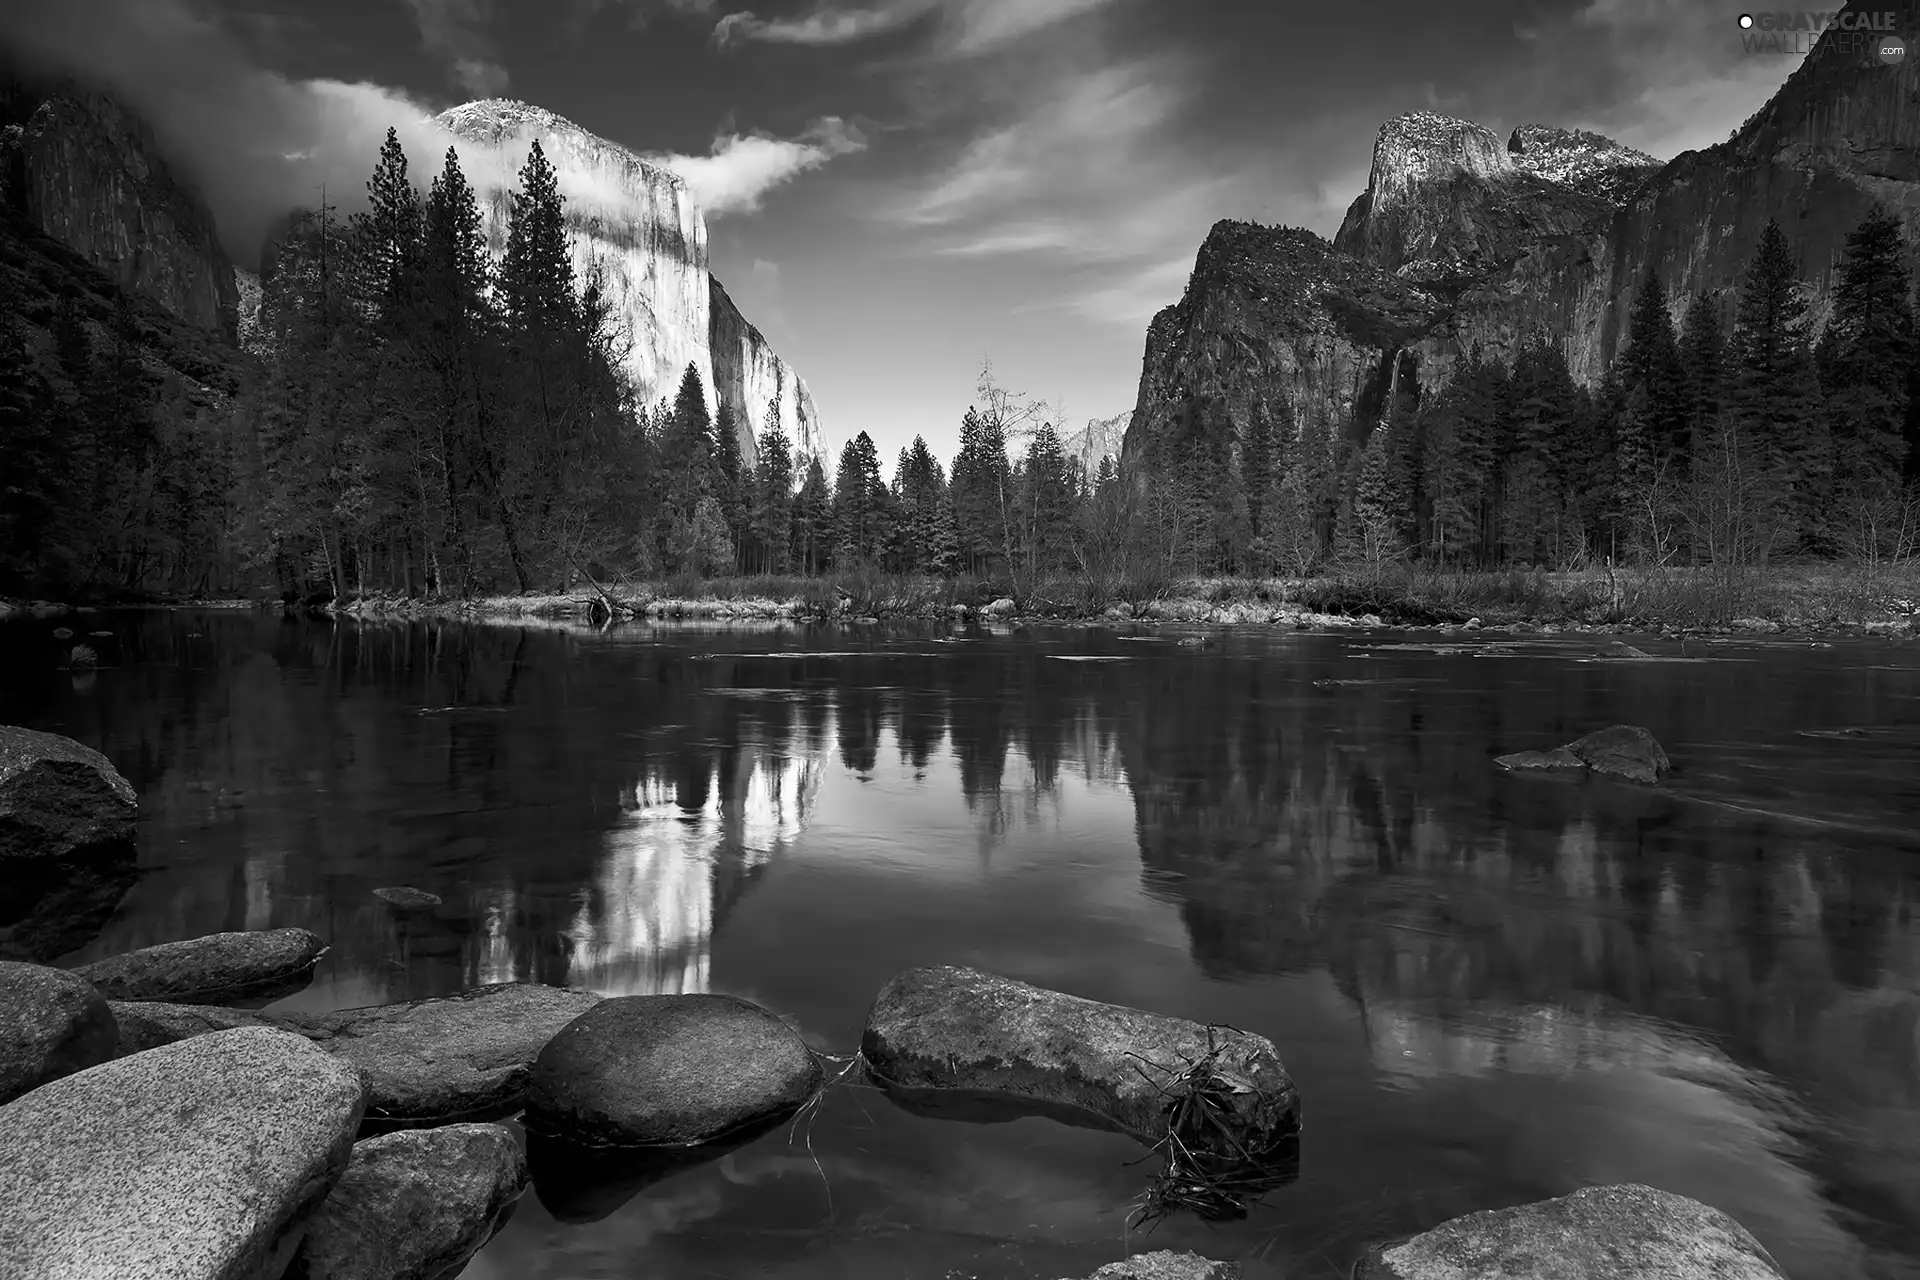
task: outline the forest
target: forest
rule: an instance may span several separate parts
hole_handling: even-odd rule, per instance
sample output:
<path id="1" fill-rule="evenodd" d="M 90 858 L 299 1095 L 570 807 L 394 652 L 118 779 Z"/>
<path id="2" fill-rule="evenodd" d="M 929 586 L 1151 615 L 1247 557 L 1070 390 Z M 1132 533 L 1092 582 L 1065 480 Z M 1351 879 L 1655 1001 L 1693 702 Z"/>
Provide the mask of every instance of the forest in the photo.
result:
<path id="1" fill-rule="evenodd" d="M 1828 320 L 1815 335 L 1789 238 L 1771 222 L 1728 307 L 1702 295 L 1678 308 L 1654 274 L 1637 286 L 1619 355 L 1597 387 L 1577 386 L 1554 334 L 1526 335 L 1507 359 L 1472 350 L 1437 392 L 1399 394 L 1365 422 L 1290 415 L 1256 402 L 1237 431 L 1224 407 L 1195 402 L 1163 439 L 1088 469 L 1065 445 L 1056 412 L 983 376 L 949 467 L 916 438 L 887 475 L 864 431 L 829 460 L 798 453 L 770 413 L 746 457 L 730 411 L 712 411 L 691 365 L 671 400 L 638 401 L 597 277 L 575 278 L 556 173 L 536 144 L 519 176 L 501 253 L 489 252 L 476 194 L 451 147 L 423 193 L 392 130 L 367 183 L 366 209 L 341 219 L 329 204 L 293 215 L 269 257 L 230 395 L 190 395 L 143 356 L 141 316 L 123 297 L 103 322 L 64 296 L 53 306 L 51 358 L 37 359 L 20 315 L 0 323 L 0 591 L 71 599 L 261 595 L 340 601 L 371 595 L 448 598 L 673 579 L 862 573 L 988 580 L 1020 596 L 1061 581 L 1090 603 L 1137 584 L 1189 576 L 1298 577 L 1387 567 L 1579 569 L 1600 564 L 1756 566 L 1825 559 L 1910 563 L 1920 547 L 1920 355 L 1898 216 L 1878 207 L 1849 235 Z"/>

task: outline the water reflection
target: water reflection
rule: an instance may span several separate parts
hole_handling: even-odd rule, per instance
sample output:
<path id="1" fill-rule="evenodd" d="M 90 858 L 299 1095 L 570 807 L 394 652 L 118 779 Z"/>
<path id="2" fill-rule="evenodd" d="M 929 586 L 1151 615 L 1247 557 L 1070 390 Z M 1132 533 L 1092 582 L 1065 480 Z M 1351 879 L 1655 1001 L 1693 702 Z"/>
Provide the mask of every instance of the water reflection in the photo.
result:
<path id="1" fill-rule="evenodd" d="M 606 851 L 589 886 L 582 889 L 567 935 L 571 943 L 570 983 L 611 995 L 703 993 L 709 990 L 712 940 L 722 914 L 741 895 L 761 868 L 801 834 L 818 781 L 818 767 L 800 758 L 768 756 L 749 749 L 702 775 L 645 779 L 622 797 L 621 819 L 605 836 Z"/>
<path id="2" fill-rule="evenodd" d="M 225 928 L 305 925 L 335 947 L 297 1006 L 404 1000 L 500 979 L 568 982 L 612 993 L 730 991 L 765 1001 L 830 1050 L 851 1047 L 874 990 L 913 963 L 972 963 L 1087 995 L 1233 1023 L 1274 1037 L 1300 1080 L 1309 1120 L 1301 1180 L 1242 1228 L 1167 1224 L 1152 1243 L 1272 1261 L 1290 1277 L 1336 1277 L 1369 1239 L 1596 1181 L 1640 1179 L 1710 1201 L 1739 1215 L 1797 1277 L 1920 1277 L 1920 773 L 1899 735 L 1807 739 L 1801 730 L 1904 723 L 1920 705 L 1920 662 L 1887 646 L 1792 651 L 1756 645 L 1698 664 L 1586 664 L 1575 642 L 1506 658 L 1364 650 L 1331 638 L 1237 635 L 1204 655 L 1143 634 L 751 631 L 296 624 L 258 615 L 117 617 L 126 659 L 82 699 L 55 681 L 0 686 L 0 718 L 67 733 L 107 750 L 142 792 L 141 880 L 77 958 Z M 1028 1121 L 985 1129 L 926 1121 L 853 1096 L 825 1108 L 803 1150 L 777 1136 L 651 1187 L 590 1228 L 525 1210 L 476 1263 L 474 1274 L 800 1275 L 798 1239 L 827 1275 L 934 1276 L 1084 1274 L 1115 1255 L 1140 1176 L 1126 1143 Z M 1648 725 L 1679 768 L 1659 790 L 1501 774 L 1488 757 L 1620 720 Z M 442 907 L 397 914 L 370 894 L 395 883 L 439 893 Z"/>

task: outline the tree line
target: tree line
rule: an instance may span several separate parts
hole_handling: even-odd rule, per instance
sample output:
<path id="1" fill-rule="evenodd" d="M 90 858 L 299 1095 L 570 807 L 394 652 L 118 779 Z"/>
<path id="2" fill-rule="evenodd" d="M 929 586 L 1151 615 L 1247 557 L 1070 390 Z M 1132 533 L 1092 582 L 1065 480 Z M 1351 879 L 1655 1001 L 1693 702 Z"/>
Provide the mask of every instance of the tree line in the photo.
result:
<path id="1" fill-rule="evenodd" d="M 1713 296 L 1692 298 L 1677 329 L 1660 277 L 1648 273 L 1636 290 L 1619 354 L 1596 387 L 1577 386 L 1556 337 L 1535 332 L 1504 359 L 1473 349 L 1438 391 L 1422 393 L 1409 355 L 1371 422 L 1255 399 L 1248 421 L 1196 396 L 1160 438 L 1089 472 L 1064 446 L 1051 409 L 982 379 L 949 470 L 916 438 L 885 477 L 875 444 L 863 431 L 831 461 L 795 449 L 771 405 L 746 462 L 730 407 L 713 408 L 692 365 L 672 398 L 639 403 L 596 267 L 576 272 L 557 175 L 536 142 L 509 197 L 503 248 L 490 251 L 477 196 L 451 147 L 423 193 L 391 129 L 367 185 L 367 209 L 343 220 L 327 202 L 293 216 L 263 265 L 261 299 L 236 394 L 216 413 L 142 362 L 139 324 L 122 297 L 110 324 L 85 324 L 65 297 L 52 315 L 53 360 L 30 361 L 17 323 L 0 328 L 0 575 L 53 588 L 209 593 L 276 587 L 285 593 L 460 595 L 678 575 L 885 573 L 995 577 L 1021 593 L 1069 576 L 1090 596 L 1181 573 L 1308 574 L 1333 564 L 1408 559 L 1458 566 L 1573 565 L 1609 556 L 1658 563 L 1761 563 L 1785 555 L 1882 555 L 1912 545 L 1920 366 L 1898 217 L 1877 207 L 1847 239 L 1828 320 L 1816 341 L 1787 237 L 1769 222 L 1727 315 Z"/>

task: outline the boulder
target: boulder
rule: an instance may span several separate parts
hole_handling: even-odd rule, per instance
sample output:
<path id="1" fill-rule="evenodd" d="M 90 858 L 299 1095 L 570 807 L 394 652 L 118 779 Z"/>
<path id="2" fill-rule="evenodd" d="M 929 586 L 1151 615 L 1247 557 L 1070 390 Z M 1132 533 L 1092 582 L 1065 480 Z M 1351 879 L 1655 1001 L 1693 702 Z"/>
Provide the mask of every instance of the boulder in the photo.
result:
<path id="1" fill-rule="evenodd" d="M 903 971 L 882 988 L 868 1015 L 861 1048 L 871 1075 L 890 1095 L 911 1105 L 976 1099 L 1016 1104 L 1020 1111 L 1127 1134 L 1152 1147 L 1166 1138 L 1175 1102 L 1198 1089 L 1223 1100 L 1222 1126 L 1232 1129 L 1239 1159 L 1279 1160 L 1300 1129 L 1299 1095 L 1272 1042 L 1258 1035 L 1067 995 L 965 967 L 935 967 Z M 1198 1151 L 1218 1136 L 1182 1132 L 1182 1138 Z M 972 1118 L 1011 1118 L 1005 1113 L 983 1112 Z"/>
<path id="2" fill-rule="evenodd" d="M 364 1096 L 355 1072 L 300 1037 L 262 1027 L 213 1034 L 100 1065 L 48 1083 L 0 1109 L 0 1251 L 8 1274 L 44 1280 L 95 1280 L 99 1277 L 204 1277 L 222 1280 L 272 1280 L 284 1273 L 309 1217 L 346 1167 Z"/>
<path id="3" fill-rule="evenodd" d="M 1740 1223 L 1721 1211 L 1679 1195 L 1636 1184 L 1590 1187 L 1560 1198 L 1459 1216 L 1401 1243 L 1373 1248 L 1355 1265 L 1354 1280 L 1499 1280 L 1521 1276 L 1545 1280 L 1786 1280 L 1783 1271 Z"/>
<path id="4" fill-rule="evenodd" d="M 981 607 L 980 612 L 982 616 L 989 618 L 1004 618 L 1013 615 L 1017 607 L 1015 601 L 1010 598 L 1003 597 L 995 600 Z"/>
<path id="5" fill-rule="evenodd" d="M 1619 640 L 1611 640 L 1601 649 L 1598 656 L 1610 659 L 1649 659 L 1652 655 L 1636 647 Z"/>
<path id="6" fill-rule="evenodd" d="M 64 971 L 29 964 L 0 962 L 0 1104 L 6 1103 L 46 1083 L 111 1059 L 116 1053 L 118 1031 L 105 1000 L 86 982 Z"/>
<path id="7" fill-rule="evenodd" d="M 1660 745 L 1650 732 L 1638 726 L 1616 725 L 1595 732 L 1548 752 L 1526 751 L 1497 757 L 1495 763 L 1511 770 L 1540 769 L 1581 769 L 1643 782 L 1657 782 L 1660 774 L 1671 769 L 1671 762 Z"/>
<path id="8" fill-rule="evenodd" d="M 133 787 L 101 753 L 63 736 L 11 726 L 0 726 L 0 866 L 17 859 L 61 858 L 91 847 L 131 842 L 138 804 Z"/>
<path id="9" fill-rule="evenodd" d="M 708 1143 L 796 1110 L 818 1090 L 824 1076 L 820 1063 L 798 1034 L 772 1013 L 748 1001 L 722 994 L 624 996 L 602 1001 L 561 1030 L 540 1052 L 528 1081 L 526 1127 L 576 1142 L 610 1146 L 680 1146 Z"/>
<path id="10" fill-rule="evenodd" d="M 1086 1280 L 1240 1280 L 1242 1270 L 1237 1264 L 1213 1261 L 1192 1253 L 1178 1253 L 1168 1250 L 1139 1254 L 1101 1267 Z"/>
<path id="11" fill-rule="evenodd" d="M 433 1280 L 455 1274 L 506 1222 L 528 1183 L 527 1162 L 512 1132 L 497 1124 L 457 1124 L 439 1128 L 387 1134 L 358 1143 L 344 1174 L 312 1219 L 285 1280 Z"/>
<path id="12" fill-rule="evenodd" d="M 366 1085 L 368 1122 L 394 1126 L 501 1117 L 521 1109 L 529 1068 L 544 1045 L 566 1025 L 602 1000 L 591 992 L 533 984 L 506 983 L 480 987 L 452 996 L 321 1013 L 270 1013 L 162 1003 L 114 1003 L 110 1006 L 120 1025 L 123 1053 L 233 1027 L 268 1026 L 299 1033 L 359 1069 Z"/>
<path id="13" fill-rule="evenodd" d="M 443 901 L 440 896 L 413 887 L 397 886 L 373 889 L 373 895 L 398 910 L 423 910 L 441 906 Z"/>
<path id="14" fill-rule="evenodd" d="M 115 1001 L 153 1001 L 213 1004 L 254 996 L 289 994 L 310 982 L 312 968 L 328 947 L 318 936 L 300 927 L 258 931 L 226 932 L 152 946 L 82 965 L 73 970 Z"/>

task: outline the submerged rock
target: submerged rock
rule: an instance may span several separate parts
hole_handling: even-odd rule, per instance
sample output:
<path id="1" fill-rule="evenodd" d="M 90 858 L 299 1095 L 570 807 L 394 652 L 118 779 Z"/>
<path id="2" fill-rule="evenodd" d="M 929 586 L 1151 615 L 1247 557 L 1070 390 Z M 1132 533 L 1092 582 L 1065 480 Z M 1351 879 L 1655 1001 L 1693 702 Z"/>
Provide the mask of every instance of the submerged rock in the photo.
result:
<path id="1" fill-rule="evenodd" d="M 441 906 L 443 901 L 440 896 L 413 887 L 398 886 L 377 888 L 372 891 L 374 896 L 396 908 L 404 910 L 422 910 Z"/>
<path id="2" fill-rule="evenodd" d="M 1636 647 L 1621 641 L 1615 640 L 1608 642 L 1600 651 L 1598 656 L 1611 659 L 1650 659 L 1652 655 Z"/>
<path id="3" fill-rule="evenodd" d="M 1178 1253 L 1168 1250 L 1140 1254 L 1102 1266 L 1086 1280 L 1240 1280 L 1241 1269 L 1237 1264 L 1213 1261 L 1192 1253 Z"/>
<path id="4" fill-rule="evenodd" d="M 104 998 L 88 984 L 68 972 L 31 964 L 0 962 L 0 1104 L 6 1103 L 46 1083 L 112 1059 L 117 1047 L 118 1031 Z"/>
<path id="5" fill-rule="evenodd" d="M 1671 762 L 1661 746 L 1649 731 L 1638 726 L 1616 725 L 1595 732 L 1548 752 L 1526 751 L 1497 757 L 1495 763 L 1510 770 L 1533 769 L 1584 769 L 1643 782 L 1657 782 L 1660 774 L 1671 769 Z"/>
<path id="6" fill-rule="evenodd" d="M 0 865 L 16 859 L 62 858 L 93 846 L 127 842 L 132 840 L 137 809 L 135 790 L 103 754 L 64 736 L 11 726 L 0 726 Z"/>
<path id="7" fill-rule="evenodd" d="M 1638 1184 L 1590 1187 L 1566 1196 L 1505 1209 L 1476 1212 L 1456 1218 L 1398 1244 L 1373 1248 L 1355 1265 L 1354 1280 L 1502 1280 L 1517 1276 L 1554 1280 L 1786 1280 L 1783 1272 L 1760 1244 L 1731 1216 L 1692 1199 Z"/>
<path id="8" fill-rule="evenodd" d="M 367 1087 L 367 1121 L 396 1126 L 503 1117 L 522 1107 L 529 1068 L 544 1045 L 566 1025 L 602 1000 L 591 992 L 533 984 L 512 983 L 478 987 L 457 995 L 323 1013 L 273 1013 L 165 1003 L 116 1003 L 111 1006 L 120 1026 L 123 1054 L 240 1025 L 276 1027 L 303 1035 L 359 1069 Z"/>
<path id="9" fill-rule="evenodd" d="M 1231 1121 L 1242 1149 L 1259 1161 L 1275 1153 L 1300 1131 L 1299 1095 L 1274 1046 L 1264 1037 L 1051 991 L 981 971 L 951 966 L 908 970 L 896 976 L 881 990 L 868 1015 L 861 1048 L 872 1075 L 893 1097 L 912 1106 L 976 1099 L 1017 1104 L 1024 1112 L 1124 1133 L 1152 1146 L 1168 1133 L 1170 1104 L 1202 1084 L 1230 1102 Z"/>
<path id="10" fill-rule="evenodd" d="M 721 1139 L 689 1146 L 612 1147 L 583 1145 L 530 1128 L 527 1135 L 527 1157 L 533 1188 L 542 1207 L 558 1222 L 578 1225 L 605 1220 L 648 1187 L 736 1152 L 788 1123 L 784 1113 L 732 1132 Z"/>
<path id="11" fill-rule="evenodd" d="M 819 1088 L 824 1074 L 818 1060 L 799 1035 L 774 1014 L 748 1001 L 720 994 L 630 996 L 604 1000 L 560 1031 L 540 1052 L 528 1082 L 526 1126 L 577 1142 L 615 1146 L 687 1145 L 710 1142 L 772 1118 L 792 1114 Z"/>
<path id="12" fill-rule="evenodd" d="M 104 1276 L 270 1280 L 283 1274 L 309 1217 L 344 1170 L 361 1116 L 362 1087 L 354 1072 L 301 1038 L 262 1027 L 215 1034 L 108 1063 L 56 1080 L 0 1109 L 0 1253 L 9 1274 L 45 1280 L 84 1280 Z"/>
<path id="13" fill-rule="evenodd" d="M 354 1146 L 347 1169 L 313 1217 L 285 1280 L 435 1280 L 455 1274 L 505 1223 L 528 1183 L 527 1162 L 511 1131 L 497 1124 L 458 1124 L 373 1137 Z"/>
<path id="14" fill-rule="evenodd" d="M 252 996 L 287 994 L 307 984 L 315 964 L 328 948 L 317 935 L 299 927 L 269 930 L 225 932 L 151 946 L 77 967 L 74 971 L 112 1000 L 215 1003 Z"/>
<path id="15" fill-rule="evenodd" d="M 10 922 L 0 926 L 0 958 L 47 962 L 90 944 L 113 917 L 119 905 L 140 876 L 133 844 L 97 846 L 63 858 L 16 859 L 0 865 L 0 919 Z"/>

